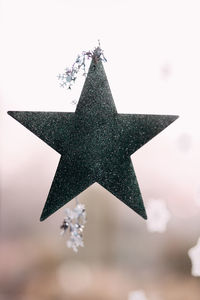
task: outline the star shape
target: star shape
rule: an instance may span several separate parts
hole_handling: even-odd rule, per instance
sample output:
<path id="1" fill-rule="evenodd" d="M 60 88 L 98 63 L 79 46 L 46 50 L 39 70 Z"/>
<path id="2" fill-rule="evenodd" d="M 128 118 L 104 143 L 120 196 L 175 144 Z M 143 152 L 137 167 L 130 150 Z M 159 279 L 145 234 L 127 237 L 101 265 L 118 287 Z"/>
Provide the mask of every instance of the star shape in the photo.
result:
<path id="1" fill-rule="evenodd" d="M 61 155 L 57 170 L 50 189 L 40 220 L 44 220 L 91 185 L 96 182 L 106 189 L 141 216 L 146 219 L 147 218 L 142 198 L 137 180 L 130 156 L 141 147 L 175 120 L 177 116 L 162 115 L 118 114 L 112 96 L 107 78 L 101 60 L 96 60 L 94 57 L 91 62 L 89 70 L 75 113 L 57 112 L 39 112 L 17 111 L 9 111 L 8 114 L 18 121 L 55 150 Z"/>

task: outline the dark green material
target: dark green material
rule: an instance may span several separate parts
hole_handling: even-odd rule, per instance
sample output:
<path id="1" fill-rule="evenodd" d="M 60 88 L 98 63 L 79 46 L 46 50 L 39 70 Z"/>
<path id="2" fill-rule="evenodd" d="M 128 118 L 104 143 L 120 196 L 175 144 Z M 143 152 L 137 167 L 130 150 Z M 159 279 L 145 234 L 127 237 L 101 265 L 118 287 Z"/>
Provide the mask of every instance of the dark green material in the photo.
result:
<path id="1" fill-rule="evenodd" d="M 96 62 L 93 58 L 75 113 L 55 112 L 23 112 L 11 111 L 7 113 L 14 118 L 35 134 L 54 149 L 62 155 L 44 208 L 40 220 L 44 220 L 60 208 L 95 182 L 97 182 L 140 215 L 144 218 L 147 218 L 142 198 L 130 157 L 130 155 L 146 143 L 175 120 L 178 116 L 158 115 L 146 115 L 118 114 L 113 100 L 104 69 L 101 61 Z"/>

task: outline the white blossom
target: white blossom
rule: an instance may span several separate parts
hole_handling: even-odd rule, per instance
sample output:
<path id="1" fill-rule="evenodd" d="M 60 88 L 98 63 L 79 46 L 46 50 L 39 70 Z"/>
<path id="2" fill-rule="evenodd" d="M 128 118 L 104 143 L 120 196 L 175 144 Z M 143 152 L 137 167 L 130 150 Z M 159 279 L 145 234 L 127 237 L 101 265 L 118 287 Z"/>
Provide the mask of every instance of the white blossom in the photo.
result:
<path id="1" fill-rule="evenodd" d="M 199 238 L 197 243 L 193 248 L 189 249 L 188 254 L 191 260 L 192 265 L 191 274 L 196 277 L 199 276 L 200 276 L 200 238 Z"/>
<path id="2" fill-rule="evenodd" d="M 146 223 L 147 225 L 147 229 L 151 232 L 157 232 L 162 233 L 166 231 L 167 224 L 169 221 L 171 217 L 170 213 L 166 206 L 165 202 L 160 200 L 150 200 L 148 204 L 147 205 L 147 214 L 148 218 Z"/>
<path id="3" fill-rule="evenodd" d="M 128 300 L 147 300 L 145 293 L 141 290 L 137 290 L 139 291 L 134 291 L 129 293 Z"/>
<path id="4" fill-rule="evenodd" d="M 62 229 L 61 233 L 59 234 L 63 235 L 68 232 L 69 234 L 68 241 L 67 239 L 66 245 L 70 248 L 71 248 L 76 252 L 78 251 L 78 247 L 84 247 L 83 238 L 82 234 L 86 221 L 86 216 L 85 205 L 79 203 L 77 197 L 76 200 L 76 205 L 73 209 L 67 208 L 65 210 L 66 216 L 64 219 L 63 223 L 60 228 Z"/>

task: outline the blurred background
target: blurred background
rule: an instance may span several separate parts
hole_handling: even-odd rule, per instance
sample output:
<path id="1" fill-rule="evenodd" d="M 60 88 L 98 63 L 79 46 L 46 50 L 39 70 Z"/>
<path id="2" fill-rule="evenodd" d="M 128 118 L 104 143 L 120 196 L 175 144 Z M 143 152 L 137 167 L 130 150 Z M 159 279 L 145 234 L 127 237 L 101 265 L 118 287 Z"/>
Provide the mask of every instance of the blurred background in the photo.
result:
<path id="1" fill-rule="evenodd" d="M 112 0 L 108 1 L 46 0 L 0 0 L 0 36 L 1 44 L 0 95 L 1 99 L 0 124 L 1 130 L 0 149 L 1 171 L 0 270 L 0 300 L 144 300 L 198 300 L 200 292 L 199 278 L 191 276 L 192 265 L 187 251 L 195 245 L 200 235 L 200 138 L 199 134 L 200 66 L 200 17 L 200 2 L 193 0 Z M 75 106 L 70 103 L 79 98 L 84 80 L 82 77 L 70 91 L 60 88 L 57 75 L 72 65 L 79 53 L 92 49 L 98 45 L 99 38 L 107 61 L 104 65 L 118 113 L 167 114 L 177 114 L 180 118 L 131 156 L 146 207 L 153 200 L 164 202 L 171 217 L 162 232 L 152 232 L 145 221 L 99 185 L 95 184 L 79 195 L 79 200 L 86 205 L 87 215 L 87 223 L 83 233 L 85 246 L 76 253 L 66 247 L 65 238 L 60 237 L 60 226 L 64 217 L 64 207 L 43 222 L 38 221 L 51 185 L 59 160 L 59 154 L 6 114 L 8 110 L 45 111 L 75 111 Z M 73 207 L 72 201 L 66 206 Z M 139 290 L 143 292 L 133 293 Z"/>

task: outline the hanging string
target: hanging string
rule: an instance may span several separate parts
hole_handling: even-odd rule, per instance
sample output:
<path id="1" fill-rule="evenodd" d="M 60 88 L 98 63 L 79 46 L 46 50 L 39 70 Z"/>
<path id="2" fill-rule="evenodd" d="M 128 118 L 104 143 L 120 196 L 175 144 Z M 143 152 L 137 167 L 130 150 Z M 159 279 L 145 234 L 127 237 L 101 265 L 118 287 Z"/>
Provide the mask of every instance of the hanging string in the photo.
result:
<path id="1" fill-rule="evenodd" d="M 95 61 L 99 61 L 100 60 L 107 63 L 107 59 L 105 58 L 103 50 L 101 48 L 100 42 L 98 39 L 98 46 L 96 47 L 92 50 L 87 51 L 83 51 L 82 54 L 79 54 L 76 59 L 71 68 L 66 68 L 64 73 L 58 75 L 58 79 L 60 82 L 60 86 L 64 88 L 71 89 L 77 78 L 79 72 L 79 74 L 80 74 L 82 70 L 82 75 L 85 76 L 87 75 L 87 60 L 95 59 Z"/>
<path id="2" fill-rule="evenodd" d="M 79 203 L 78 197 L 75 197 L 75 206 L 73 209 L 67 208 L 65 210 L 66 217 L 65 217 L 61 226 L 60 227 L 61 231 L 60 235 L 66 235 L 67 239 L 66 243 L 67 247 L 72 248 L 76 253 L 79 247 L 84 247 L 83 236 L 83 230 L 85 226 L 86 222 L 86 213 L 84 204 Z M 80 74 L 82 70 L 82 75 L 85 76 L 87 75 L 86 60 L 94 59 L 96 61 L 102 60 L 101 61 L 105 62 L 107 61 L 101 48 L 100 42 L 98 39 L 98 46 L 91 50 L 87 51 L 83 51 L 81 55 L 78 55 L 76 59 L 71 68 L 66 68 L 64 73 L 57 76 L 60 82 L 60 86 L 68 89 L 69 90 L 71 89 L 77 78 L 78 73 Z M 78 101 L 73 100 L 72 104 L 76 105 Z"/>

